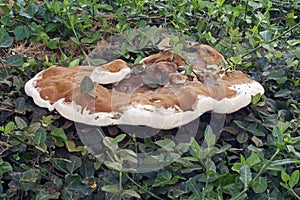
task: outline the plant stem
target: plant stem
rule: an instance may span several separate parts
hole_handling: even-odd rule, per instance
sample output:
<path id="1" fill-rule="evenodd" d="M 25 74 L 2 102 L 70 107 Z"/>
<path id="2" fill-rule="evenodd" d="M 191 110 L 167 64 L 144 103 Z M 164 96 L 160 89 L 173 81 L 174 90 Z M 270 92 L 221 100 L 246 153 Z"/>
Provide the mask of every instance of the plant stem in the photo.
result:
<path id="1" fill-rule="evenodd" d="M 257 174 L 250 182 L 249 184 L 250 184 L 256 180 L 264 171 L 269 165 L 272 161 L 277 155 L 280 151 L 280 150 L 278 147 L 276 151 L 271 158 L 266 162 L 264 164 L 261 169 Z"/>
<path id="2" fill-rule="evenodd" d="M 159 197 L 150 191 L 141 186 L 134 180 L 126 173 L 123 174 L 135 185 L 146 192 L 147 193 L 149 194 L 155 198 L 160 200 L 164 200 L 164 199 Z"/>
<path id="3" fill-rule="evenodd" d="M 299 26 L 299 24 L 297 24 L 287 30 L 283 32 L 283 33 L 275 37 L 271 40 L 265 43 L 264 44 L 267 44 L 271 43 L 285 35 L 291 31 Z M 260 44 L 259 46 L 258 44 L 258 46 L 254 48 L 242 55 L 242 59 L 243 58 L 255 51 L 263 47 L 263 44 Z"/>
<path id="4" fill-rule="evenodd" d="M 298 200 L 300 200 L 300 198 L 295 191 L 291 188 L 290 191 Z"/>
<path id="5" fill-rule="evenodd" d="M 73 23 L 71 22 L 69 12 L 68 14 L 68 18 L 70 22 L 72 30 L 74 34 L 77 41 L 78 42 L 80 42 L 78 36 L 77 37 L 77 32 L 76 31 Z M 79 47 L 86 58 L 87 57 L 89 56 L 85 53 L 85 52 L 81 45 L 79 45 Z"/>
<path id="6" fill-rule="evenodd" d="M 122 187 L 122 171 L 119 171 L 119 188 L 121 192 L 123 188 Z"/>
<path id="7" fill-rule="evenodd" d="M 258 178 L 260 177 L 260 176 L 270 164 L 272 161 L 277 155 L 280 151 L 280 150 L 278 147 L 276 151 L 268 161 L 266 161 L 260 170 L 253 179 L 249 182 L 248 186 Z M 245 187 L 238 195 L 231 199 L 232 200 L 236 200 L 242 196 L 242 195 L 248 191 L 249 187 Z"/>
<path id="8" fill-rule="evenodd" d="M 246 20 L 248 9 L 248 0 L 246 0 L 245 6 L 244 19 L 244 24 L 246 24 Z"/>

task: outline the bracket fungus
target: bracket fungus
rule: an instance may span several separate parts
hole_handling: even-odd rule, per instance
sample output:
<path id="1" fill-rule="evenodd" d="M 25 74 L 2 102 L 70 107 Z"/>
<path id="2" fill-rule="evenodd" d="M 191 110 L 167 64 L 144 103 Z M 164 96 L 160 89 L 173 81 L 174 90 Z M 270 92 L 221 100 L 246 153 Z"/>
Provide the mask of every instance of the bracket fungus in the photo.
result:
<path id="1" fill-rule="evenodd" d="M 69 68 L 54 66 L 42 71 L 26 83 L 25 88 L 26 94 L 32 97 L 36 105 L 56 111 L 69 120 L 86 124 L 99 126 L 118 125 L 143 125 L 159 129 L 171 129 L 189 123 L 208 111 L 219 113 L 232 113 L 248 105 L 251 101 L 251 96 L 264 93 L 264 88 L 257 82 L 249 78 L 240 71 L 222 70 L 218 63 L 224 60 L 222 55 L 210 46 L 206 45 L 192 44 L 190 49 L 177 52 L 169 47 L 166 40 L 160 46 L 160 52 L 145 58 L 137 65 L 129 65 L 125 61 L 118 59 L 99 67 L 85 66 L 80 66 Z M 93 84 L 90 91 L 83 92 L 79 89 L 85 76 L 89 77 Z"/>

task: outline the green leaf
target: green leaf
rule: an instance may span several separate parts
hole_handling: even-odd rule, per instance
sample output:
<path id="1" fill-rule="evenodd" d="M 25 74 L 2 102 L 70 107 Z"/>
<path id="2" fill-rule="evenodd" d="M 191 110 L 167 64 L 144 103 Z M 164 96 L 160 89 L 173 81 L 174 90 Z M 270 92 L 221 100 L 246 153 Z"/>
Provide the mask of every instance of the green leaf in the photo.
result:
<path id="1" fill-rule="evenodd" d="M 273 128 L 272 135 L 277 139 L 277 143 L 282 144 L 283 142 L 283 136 L 281 132 L 276 128 Z"/>
<path id="2" fill-rule="evenodd" d="M 239 177 L 242 182 L 243 182 L 245 187 L 248 187 L 249 183 L 252 179 L 252 175 L 250 169 L 250 167 L 246 165 L 245 165 L 241 167 L 240 170 L 240 177 Z"/>
<path id="3" fill-rule="evenodd" d="M 139 49 L 143 49 L 144 48 L 148 45 L 149 41 L 146 37 L 142 37 L 139 42 L 139 46 L 138 47 Z"/>
<path id="4" fill-rule="evenodd" d="M 116 184 L 112 184 L 110 185 L 106 185 L 101 188 L 102 190 L 109 193 L 116 194 L 120 192 L 121 192 L 120 187 Z"/>
<path id="5" fill-rule="evenodd" d="M 280 182 L 280 185 L 285 188 L 289 190 L 290 190 L 290 188 L 288 184 L 286 183 Z"/>
<path id="6" fill-rule="evenodd" d="M 14 40 L 13 37 L 8 36 L 6 37 L 5 37 L 1 39 L 0 40 L 0 47 L 3 48 L 7 48 L 11 46 Z"/>
<path id="7" fill-rule="evenodd" d="M 268 168 L 270 167 L 271 168 L 278 166 L 292 164 L 296 163 L 295 162 L 295 160 L 291 159 L 282 159 L 278 160 L 272 161 Z"/>
<path id="8" fill-rule="evenodd" d="M 244 143 L 248 141 L 248 136 L 247 132 L 243 132 L 245 131 L 241 132 L 237 135 L 237 141 L 240 143 Z"/>
<path id="9" fill-rule="evenodd" d="M 181 39 L 177 36 L 172 34 L 170 37 L 171 41 L 173 44 L 173 45 L 177 44 L 180 40 Z"/>
<path id="10" fill-rule="evenodd" d="M 101 161 L 97 160 L 96 159 L 96 163 L 95 161 L 93 165 L 95 170 L 97 170 L 101 167 L 103 163 Z"/>
<path id="11" fill-rule="evenodd" d="M 123 167 L 121 163 L 116 162 L 104 161 L 104 163 L 108 168 L 113 169 L 118 171 L 122 171 Z"/>
<path id="12" fill-rule="evenodd" d="M 9 172 L 11 172 L 13 169 L 10 163 L 3 161 L 1 157 L 0 159 L 0 176 L 1 178 L 3 174 Z"/>
<path id="13" fill-rule="evenodd" d="M 171 181 L 172 177 L 172 173 L 166 170 L 158 172 L 157 176 L 152 186 L 155 187 L 165 186 L 166 185 Z"/>
<path id="14" fill-rule="evenodd" d="M 32 110 L 32 106 L 25 102 L 25 99 L 23 97 L 19 97 L 15 99 L 14 98 L 14 103 L 17 110 L 22 111 L 27 111 Z"/>
<path id="15" fill-rule="evenodd" d="M 128 52 L 137 53 L 139 52 L 139 49 L 135 46 L 132 45 L 128 43 L 127 45 L 126 43 L 126 49 Z"/>
<path id="16" fill-rule="evenodd" d="M 95 160 L 95 163 L 91 162 L 82 162 L 82 164 L 80 168 L 80 175 L 82 175 L 84 177 L 93 177 L 95 173 L 95 168 L 93 164 L 94 164 L 98 163 Z"/>
<path id="17" fill-rule="evenodd" d="M 290 188 L 294 188 L 294 187 L 299 181 L 299 170 L 294 171 L 291 175 L 291 177 L 288 183 L 290 187 Z"/>
<path id="18" fill-rule="evenodd" d="M 274 97 L 278 98 L 279 97 L 285 97 L 289 96 L 292 92 L 291 90 L 287 89 L 283 89 L 281 90 L 280 90 L 274 94 Z"/>
<path id="19" fill-rule="evenodd" d="M 126 135 L 127 134 L 121 134 L 116 137 L 111 141 L 111 145 L 114 145 L 119 143 L 125 139 Z"/>
<path id="20" fill-rule="evenodd" d="M 34 140 L 34 141 L 36 145 L 40 145 L 41 143 L 46 141 L 46 132 L 44 128 L 40 127 L 34 134 L 35 135 Z"/>
<path id="21" fill-rule="evenodd" d="M 14 76 L 13 79 L 13 85 L 18 92 L 19 90 L 20 92 L 21 88 L 23 88 L 24 84 L 24 81 L 20 78 L 22 77 Z"/>
<path id="22" fill-rule="evenodd" d="M 55 39 L 51 39 L 47 41 L 46 46 L 51 49 L 57 49 L 58 47 L 58 43 L 59 45 L 58 40 Z"/>
<path id="23" fill-rule="evenodd" d="M 290 152 L 294 154 L 298 157 L 300 157 L 300 153 L 296 151 L 293 145 L 286 145 L 288 152 Z"/>
<path id="24" fill-rule="evenodd" d="M 68 174 L 68 171 L 66 169 L 66 165 L 69 161 L 69 160 L 61 158 L 53 158 L 51 161 L 51 162 L 55 168 L 56 169 L 66 174 Z"/>
<path id="25" fill-rule="evenodd" d="M 67 139 L 67 137 L 63 129 L 61 128 L 53 128 L 51 131 L 50 135 L 56 138 L 59 138 L 63 140 L 64 141 L 68 140 Z"/>
<path id="26" fill-rule="evenodd" d="M 278 121 L 277 127 L 280 132 L 281 133 L 285 133 L 287 129 L 291 126 L 291 123 L 290 122 L 286 122 Z"/>
<path id="27" fill-rule="evenodd" d="M 123 159 L 121 160 L 126 160 L 134 163 L 138 163 L 137 156 L 137 154 L 133 151 L 129 149 L 121 149 L 117 151 L 119 157 Z"/>
<path id="28" fill-rule="evenodd" d="M 9 6 L 9 4 L 0 4 L 0 7 L 4 15 L 9 15 L 9 14 L 11 10 Z"/>
<path id="29" fill-rule="evenodd" d="M 256 153 L 252 152 L 250 156 L 247 158 L 246 163 L 249 167 L 251 167 L 257 164 L 261 161 L 260 157 Z"/>
<path id="30" fill-rule="evenodd" d="M 236 120 L 232 121 L 239 127 L 244 130 L 248 130 L 247 129 L 245 126 L 246 124 L 244 122 Z"/>
<path id="31" fill-rule="evenodd" d="M 76 147 L 75 143 L 73 141 L 67 140 L 65 143 L 67 148 L 69 152 L 81 152 L 82 154 L 86 153 L 87 150 L 86 149 L 84 146 L 80 146 Z"/>
<path id="32" fill-rule="evenodd" d="M 262 37 L 266 43 L 270 41 L 272 38 L 272 34 L 273 36 L 272 32 L 268 31 L 270 30 L 267 30 L 263 31 L 259 33 Z"/>
<path id="33" fill-rule="evenodd" d="M 20 117 L 16 116 L 15 119 L 16 125 L 17 125 L 19 129 L 25 129 L 23 128 L 27 127 L 27 123 Z"/>
<path id="34" fill-rule="evenodd" d="M 80 45 L 81 44 L 79 40 L 75 37 L 70 37 L 70 38 L 75 44 Z"/>
<path id="35" fill-rule="evenodd" d="M 163 139 L 165 140 L 160 140 L 155 142 L 155 144 L 156 144 L 164 149 L 168 151 L 170 151 L 174 150 L 175 146 L 175 144 L 173 140 L 167 139 Z"/>
<path id="36" fill-rule="evenodd" d="M 76 146 L 74 142 L 69 140 L 66 141 L 66 146 L 69 152 L 76 152 Z"/>
<path id="37" fill-rule="evenodd" d="M 186 65 L 185 68 L 185 73 L 186 75 L 190 75 L 193 71 L 193 67 L 189 65 Z"/>
<path id="38" fill-rule="evenodd" d="M 80 62 L 80 59 L 78 58 L 74 60 L 69 63 L 70 68 L 71 67 L 78 66 Z"/>
<path id="39" fill-rule="evenodd" d="M 232 57 L 231 56 L 230 61 L 231 61 L 236 65 L 242 64 L 242 61 L 243 59 L 241 55 L 238 56 Z"/>
<path id="40" fill-rule="evenodd" d="M 240 172 L 241 167 L 244 166 L 242 163 L 234 163 L 234 164 L 231 169 L 232 169 L 233 171 Z"/>
<path id="41" fill-rule="evenodd" d="M 137 192 L 131 189 L 126 189 L 128 190 L 123 190 L 123 193 L 121 194 L 125 195 L 129 195 L 130 197 L 134 197 L 140 199 L 141 197 Z"/>
<path id="42" fill-rule="evenodd" d="M 191 139 L 190 146 L 191 144 L 191 148 L 195 156 L 195 157 L 199 158 L 200 156 L 201 148 L 200 146 L 194 137 L 192 137 Z"/>
<path id="43" fill-rule="evenodd" d="M 65 180 L 64 186 L 62 192 L 62 196 L 61 194 L 60 199 L 84 199 L 91 194 L 93 190 L 90 188 L 90 184 L 84 184 L 84 182 L 79 175 L 73 175 L 67 174 Z"/>
<path id="44" fill-rule="evenodd" d="M 260 177 L 252 183 L 252 188 L 255 193 L 261 193 L 265 192 L 267 188 L 267 184 L 266 180 L 262 177 Z"/>
<path id="45" fill-rule="evenodd" d="M 82 81 L 80 85 L 80 92 L 84 94 L 87 93 L 91 92 L 93 89 L 95 85 L 95 84 L 91 79 L 90 77 L 86 76 L 85 76 Z"/>
<path id="46" fill-rule="evenodd" d="M 76 156 L 70 156 L 70 161 L 72 161 L 66 164 L 66 168 L 69 172 L 69 173 L 73 174 L 75 171 L 76 170 L 81 167 L 82 163 L 81 158 L 80 158 Z"/>
<path id="47" fill-rule="evenodd" d="M 242 164 L 245 165 L 247 164 L 245 157 L 241 154 L 240 155 L 240 159 Z"/>
<path id="48" fill-rule="evenodd" d="M 96 8 L 101 9 L 105 9 L 111 11 L 113 11 L 114 8 L 110 5 L 106 4 L 95 4 L 96 6 Z"/>
<path id="49" fill-rule="evenodd" d="M 300 40 L 298 39 L 291 39 L 293 40 L 289 40 L 287 41 L 288 45 L 293 46 L 298 45 L 296 44 L 300 44 Z"/>
<path id="50" fill-rule="evenodd" d="M 184 153 L 188 152 L 190 148 L 190 145 L 187 143 L 179 143 L 176 147 L 177 152 Z"/>
<path id="51" fill-rule="evenodd" d="M 60 192 L 54 192 L 48 193 L 47 191 L 43 190 L 39 190 L 35 197 L 35 200 L 44 200 L 55 199 L 59 199 L 60 194 L 61 196 Z"/>
<path id="52" fill-rule="evenodd" d="M 216 140 L 216 136 L 213 131 L 210 125 L 207 125 L 205 130 L 204 133 L 204 137 L 208 147 L 211 147 L 215 145 Z"/>
<path id="53" fill-rule="evenodd" d="M 7 58 L 7 65 L 12 66 L 17 66 L 15 67 L 21 66 L 25 63 L 24 62 L 21 56 L 19 55 L 13 55 Z"/>
<path id="54" fill-rule="evenodd" d="M 71 15 L 69 18 L 71 25 L 74 26 L 78 21 L 78 16 L 76 15 Z"/>
<path id="55" fill-rule="evenodd" d="M 28 128 L 28 132 L 33 134 L 41 127 L 41 123 L 39 122 L 35 122 L 31 124 L 30 124 Z"/>
<path id="56" fill-rule="evenodd" d="M 256 94 L 256 95 L 251 97 L 251 100 L 252 104 L 256 105 L 260 100 L 262 95 L 260 93 Z"/>
<path id="57" fill-rule="evenodd" d="M 107 61 L 103 59 L 94 58 L 89 60 L 90 65 L 95 66 L 100 66 L 107 63 Z"/>
<path id="58" fill-rule="evenodd" d="M 16 41 L 18 41 L 29 38 L 30 34 L 29 31 L 28 26 L 17 26 L 14 30 L 15 37 Z"/>
<path id="59" fill-rule="evenodd" d="M 175 47 L 173 48 L 175 52 L 180 54 L 181 53 L 183 48 L 183 44 L 181 43 L 175 44 Z"/>
<path id="60" fill-rule="evenodd" d="M 102 34 L 98 31 L 95 32 L 95 34 L 94 32 L 92 37 L 86 37 L 81 39 L 81 42 L 84 43 L 92 43 L 100 39 L 101 35 Z"/>
<path id="61" fill-rule="evenodd" d="M 6 135 L 9 134 L 13 131 L 15 126 L 14 122 L 11 121 L 7 123 L 4 129 L 4 133 L 2 134 Z"/>
<path id="62" fill-rule="evenodd" d="M 24 172 L 25 168 L 22 172 L 18 172 L 14 171 L 15 172 L 11 173 L 10 174 L 12 178 L 10 184 L 9 182 L 10 187 L 18 189 L 21 189 L 26 192 L 31 190 L 35 188 L 37 188 L 38 183 L 41 177 L 41 173 L 39 169 L 31 168 L 29 170 L 25 171 Z"/>
<path id="63" fill-rule="evenodd" d="M 194 177 L 188 180 L 186 185 L 188 186 L 186 187 L 190 188 L 188 189 L 192 191 L 195 197 L 194 199 L 197 200 L 195 199 L 199 200 L 197 199 L 203 199 L 203 195 L 204 196 L 201 192 L 201 189 L 198 189 L 201 187 L 199 183 L 198 177 L 196 176 L 194 176 Z"/>
<path id="64" fill-rule="evenodd" d="M 290 180 L 291 176 L 290 178 L 290 175 L 287 174 L 283 168 L 281 171 L 281 177 L 282 181 L 286 182 Z"/>
<path id="65" fill-rule="evenodd" d="M 20 15 L 25 17 L 29 19 L 33 18 L 36 13 L 37 13 L 38 9 L 39 9 L 37 5 L 33 4 L 30 4 L 27 9 L 26 12 L 20 12 Z"/>
<path id="66" fill-rule="evenodd" d="M 45 30 L 46 34 L 48 32 L 53 32 L 57 30 L 61 25 L 58 23 L 48 23 L 46 27 L 45 26 Z"/>
<path id="67" fill-rule="evenodd" d="M 205 168 L 207 171 L 208 172 L 213 172 L 213 174 L 216 174 L 216 166 L 214 162 L 210 159 L 206 159 L 208 160 L 205 162 Z"/>
<path id="68" fill-rule="evenodd" d="M 64 146 L 64 144 L 67 140 L 67 137 L 63 129 L 59 128 L 53 128 L 50 133 L 50 135 L 54 138 L 55 142 L 55 146 L 56 144 L 59 148 L 60 147 Z"/>
<path id="69" fill-rule="evenodd" d="M 287 80 L 287 76 L 286 78 L 284 69 L 281 69 L 277 70 L 271 70 L 269 75 L 267 79 L 268 80 L 275 80 L 278 84 L 282 84 L 286 82 Z"/>

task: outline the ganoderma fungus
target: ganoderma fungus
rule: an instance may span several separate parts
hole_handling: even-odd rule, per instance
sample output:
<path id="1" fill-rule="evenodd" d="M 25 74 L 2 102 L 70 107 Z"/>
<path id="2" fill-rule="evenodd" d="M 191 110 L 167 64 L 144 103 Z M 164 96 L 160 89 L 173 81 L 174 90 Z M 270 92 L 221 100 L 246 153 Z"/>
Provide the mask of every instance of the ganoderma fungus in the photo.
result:
<path id="1" fill-rule="evenodd" d="M 251 96 L 264 93 L 264 88 L 257 82 L 250 79 L 240 71 L 231 71 L 221 70 L 218 62 L 223 60 L 223 56 L 211 47 L 207 45 L 194 45 L 191 51 L 183 50 L 179 53 L 169 48 L 163 49 L 158 53 L 143 59 L 139 66 L 129 68 L 125 61 L 118 59 L 99 67 L 85 66 L 80 66 L 69 68 L 53 66 L 39 73 L 25 84 L 25 93 L 32 97 L 35 103 L 50 110 L 54 109 L 67 119 L 86 124 L 99 126 L 118 125 L 124 124 L 129 125 L 143 125 L 159 129 L 171 129 L 189 123 L 208 111 L 219 113 L 232 113 L 248 105 L 251 101 Z M 79 89 L 84 77 L 89 77 L 94 83 L 92 90 L 84 93 Z M 186 73 L 188 66 L 192 67 L 194 73 Z"/>

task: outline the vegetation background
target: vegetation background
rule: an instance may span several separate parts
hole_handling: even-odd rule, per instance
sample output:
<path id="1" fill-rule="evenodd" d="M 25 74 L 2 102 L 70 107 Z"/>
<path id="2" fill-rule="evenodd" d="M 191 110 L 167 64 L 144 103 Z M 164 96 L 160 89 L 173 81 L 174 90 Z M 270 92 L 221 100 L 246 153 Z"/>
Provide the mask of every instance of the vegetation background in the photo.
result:
<path id="1" fill-rule="evenodd" d="M 115 1 L 95 0 L 60 0 L 47 1 L 33 0 L 0 0 L 0 178 L 0 199 L 176 199 L 300 199 L 299 169 L 300 145 L 300 89 L 299 84 L 300 78 L 300 19 L 300 0 L 283 1 L 275 0 L 216 0 L 212 1 L 192 0 L 153 1 L 145 0 L 119 0 Z M 119 167 L 122 160 L 111 163 L 103 163 L 95 159 L 82 144 L 75 130 L 73 123 L 46 109 L 38 108 L 24 92 L 24 84 L 39 71 L 53 65 L 70 66 L 80 65 L 87 54 L 96 46 L 98 41 L 107 37 L 134 28 L 156 26 L 176 30 L 190 36 L 199 42 L 211 45 L 224 55 L 229 64 L 229 68 L 241 70 L 264 85 L 266 95 L 253 97 L 251 105 L 235 113 L 226 116 L 226 123 L 218 140 L 212 133 L 205 116 L 201 117 L 201 121 L 197 135 L 181 158 L 167 167 L 158 171 L 137 174 L 126 172 Z M 122 143 L 125 150 L 143 146 L 148 149 L 155 150 L 163 144 L 171 144 L 172 133 L 162 132 L 152 138 L 137 142 L 125 135 L 109 140 Z M 208 144 L 208 148 L 204 150 L 200 147 L 204 140 Z M 142 50 L 137 48 L 134 54 L 140 55 Z M 128 59 L 138 58 L 134 56 Z"/>

